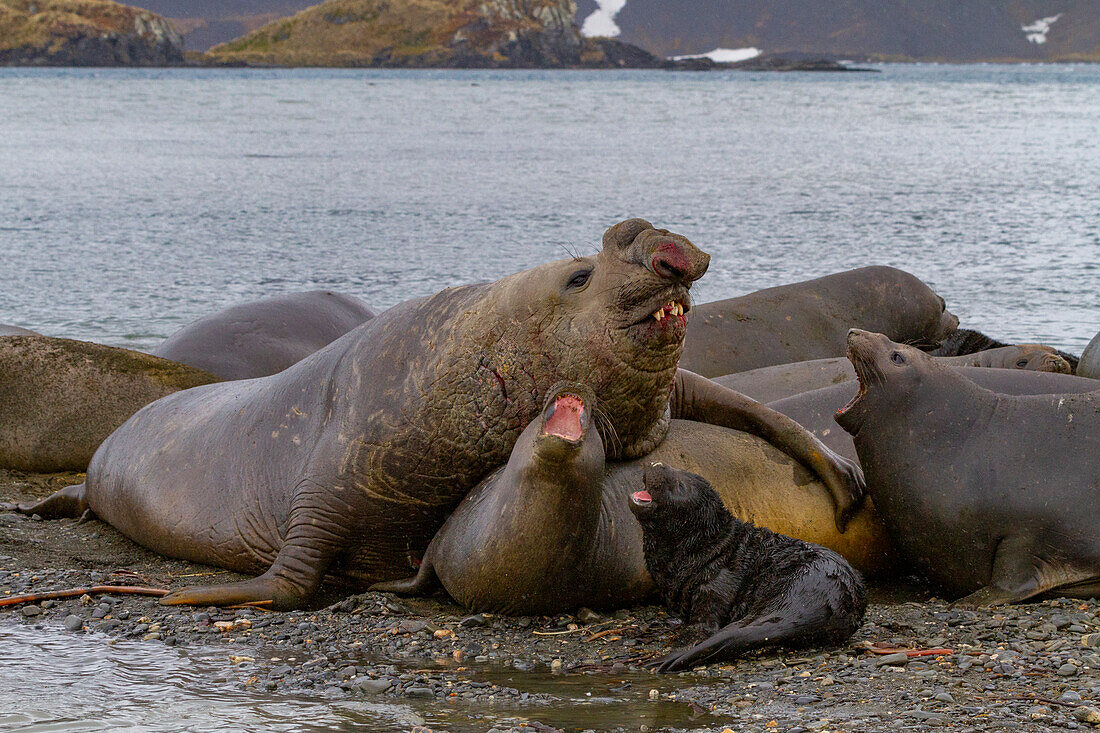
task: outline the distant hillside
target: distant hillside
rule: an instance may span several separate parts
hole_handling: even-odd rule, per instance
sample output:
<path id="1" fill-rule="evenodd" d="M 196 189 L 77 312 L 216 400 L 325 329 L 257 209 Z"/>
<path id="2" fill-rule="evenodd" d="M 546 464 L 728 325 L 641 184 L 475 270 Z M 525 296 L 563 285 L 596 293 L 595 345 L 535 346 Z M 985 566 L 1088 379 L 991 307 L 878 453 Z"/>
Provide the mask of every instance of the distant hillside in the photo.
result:
<path id="1" fill-rule="evenodd" d="M 209 57 L 217 62 L 303 66 L 465 67 L 592 67 L 656 65 L 657 60 L 641 50 L 620 43 L 582 38 L 574 22 L 576 7 L 573 0 L 330 0 L 293 16 L 270 23 L 238 39 L 209 49 Z"/>
<path id="2" fill-rule="evenodd" d="M 159 66 L 183 63 L 182 39 L 164 19 L 148 11 L 104 0 L 0 0 L 0 65 L 85 66 Z"/>
<path id="3" fill-rule="evenodd" d="M 143 0 L 143 6 L 169 19 L 182 35 L 187 50 L 204 51 L 213 46 L 239 37 L 259 28 L 273 20 L 292 15 L 312 5 L 317 4 L 318 0 Z"/>
<path id="4" fill-rule="evenodd" d="M 960 61 L 1001 60 L 1100 60 L 1100 0 L 805 0 L 626 0 L 624 7 L 612 16 L 621 40 L 638 45 L 660 56 L 704 53 L 720 47 L 730 49 L 754 47 L 766 53 L 796 52 L 882 59 Z M 613 9 L 623 4 L 621 0 L 579 0 L 577 22 L 582 22 L 600 7 Z M 599 27 L 606 27 L 608 13 L 604 12 Z"/>

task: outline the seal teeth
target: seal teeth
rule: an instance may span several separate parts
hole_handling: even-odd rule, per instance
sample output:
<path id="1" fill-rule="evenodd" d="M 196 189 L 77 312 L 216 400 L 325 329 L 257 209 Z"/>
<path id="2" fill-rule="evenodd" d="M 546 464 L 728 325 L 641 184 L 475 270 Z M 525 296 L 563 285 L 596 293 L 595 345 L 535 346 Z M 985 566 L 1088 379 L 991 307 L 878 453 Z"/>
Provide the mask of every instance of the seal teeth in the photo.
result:
<path id="1" fill-rule="evenodd" d="M 653 313 L 653 317 L 658 321 L 662 320 L 664 316 L 664 309 L 660 308 Z"/>

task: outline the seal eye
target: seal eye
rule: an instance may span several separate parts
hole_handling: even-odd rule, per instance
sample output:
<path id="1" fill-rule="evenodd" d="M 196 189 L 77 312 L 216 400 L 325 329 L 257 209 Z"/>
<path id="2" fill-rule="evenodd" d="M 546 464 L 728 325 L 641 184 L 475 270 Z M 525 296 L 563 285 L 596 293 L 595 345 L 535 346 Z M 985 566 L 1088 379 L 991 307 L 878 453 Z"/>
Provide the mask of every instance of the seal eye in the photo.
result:
<path id="1" fill-rule="evenodd" d="M 904 356 L 899 352 L 894 351 L 891 355 L 891 361 L 896 364 L 905 364 L 906 360 Z"/>
<path id="2" fill-rule="evenodd" d="M 1028 360 L 1026 359 L 1021 359 L 1016 362 L 1016 367 L 1021 369 L 1026 368 L 1028 364 Z"/>
<path id="3" fill-rule="evenodd" d="M 577 289 L 575 288 L 580 288 L 587 284 L 591 274 L 591 269 L 586 270 L 581 270 L 573 273 L 568 282 L 566 287 Z"/>

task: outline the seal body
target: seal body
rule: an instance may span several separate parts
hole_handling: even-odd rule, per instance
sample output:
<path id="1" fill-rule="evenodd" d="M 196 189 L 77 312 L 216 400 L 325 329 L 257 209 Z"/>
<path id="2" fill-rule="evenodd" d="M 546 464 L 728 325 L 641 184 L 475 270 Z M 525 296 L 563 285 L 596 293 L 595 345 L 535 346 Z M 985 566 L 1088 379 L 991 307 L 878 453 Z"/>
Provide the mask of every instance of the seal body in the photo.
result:
<path id="1" fill-rule="evenodd" d="M 16 326 L 5 324 L 0 324 L 0 337 L 13 336 L 36 336 L 40 334 L 31 330 Z"/>
<path id="2" fill-rule="evenodd" d="M 914 349 L 894 343 L 882 335 L 853 330 L 849 337 L 849 356 L 859 376 L 860 390 L 835 419 L 853 437 L 876 506 L 906 560 L 920 572 L 952 594 L 970 594 L 964 602 L 977 605 L 1021 601 L 1046 593 L 1083 597 L 1100 593 L 1100 457 L 1100 392 L 1013 396 L 986 390 Z"/>
<path id="3" fill-rule="evenodd" d="M 831 358 L 771 366 L 714 378 L 719 383 L 763 402 L 771 402 L 805 392 L 845 382 L 855 381 L 856 377 L 854 370 L 846 357 Z M 1070 365 L 1051 347 L 1039 345 L 1019 345 L 1002 347 L 955 357 L 934 357 L 944 365 L 1030 370 L 1067 374 L 1072 372 Z"/>
<path id="4" fill-rule="evenodd" d="M 832 551 L 737 520 L 725 508 L 718 494 L 703 478 L 656 463 L 646 469 L 641 486 L 631 496 L 631 509 L 643 528 L 645 563 L 665 604 L 683 616 L 687 625 L 700 627 L 709 637 L 694 646 L 673 652 L 658 663 L 658 671 L 671 672 L 736 657 L 748 651 L 767 646 L 800 646 L 843 643 L 861 625 L 867 604 L 862 578 L 845 560 Z"/>
<path id="5" fill-rule="evenodd" d="M 599 256 L 556 261 L 491 283 L 451 289 L 392 308 L 286 370 L 267 377 L 210 385 L 164 398 L 141 410 L 106 441 L 90 464 L 86 483 L 20 510 L 49 516 L 56 506 L 66 514 L 83 505 L 136 541 L 164 554 L 262 576 L 241 583 L 179 590 L 163 598 L 162 603 L 216 604 L 261 603 L 280 609 L 300 606 L 326 577 L 357 585 L 403 576 L 468 490 L 506 461 L 518 436 L 539 412 L 547 390 L 558 381 L 586 379 L 599 399 L 611 456 L 638 456 L 650 451 L 668 434 L 670 386 L 675 380 L 689 303 L 688 286 L 705 272 L 709 257 L 684 238 L 631 219 L 608 230 Z"/>
<path id="6" fill-rule="evenodd" d="M 804 427 L 835 452 L 849 459 L 859 460 L 851 436 L 838 427 L 834 419 L 836 412 L 852 399 L 858 391 L 858 381 L 852 381 L 795 395 L 768 403 L 769 407 L 788 416 Z M 994 392 L 1010 395 L 1029 395 L 1090 392 L 1100 390 L 1100 381 L 1064 374 L 1011 369 L 966 367 L 948 367 L 974 384 Z"/>
<path id="7" fill-rule="evenodd" d="M 994 350 L 1008 346 L 1005 342 L 994 339 L 978 331 L 966 329 L 958 329 L 944 338 L 937 347 L 928 351 L 929 355 L 950 357 L 979 354 L 985 351 Z M 1062 358 L 1069 366 L 1069 374 L 1077 373 L 1079 358 L 1070 353 L 1054 349 L 1055 354 Z"/>
<path id="8" fill-rule="evenodd" d="M 0 338 L 0 466 L 26 472 L 84 471 L 101 442 L 143 406 L 169 394 L 217 381 L 213 374 L 142 353 L 93 343 L 35 335 L 17 335 Z"/>
<path id="9" fill-rule="evenodd" d="M 278 295 L 235 305 L 201 318 L 174 333 L 152 352 L 156 355 L 202 369 L 227 381 L 273 375 L 289 367 L 374 317 L 375 313 L 361 300 L 352 296 L 319 290 Z"/>
<path id="10" fill-rule="evenodd" d="M 844 356 L 846 331 L 853 326 L 884 332 L 901 341 L 934 345 L 957 328 L 958 319 L 945 309 L 944 301 L 915 276 L 890 267 L 872 266 L 755 292 L 744 296 L 697 305 L 691 314 L 681 367 L 712 378 L 771 365 Z"/>
<path id="11" fill-rule="evenodd" d="M 1096 379 L 1100 379 L 1100 332 L 1091 341 L 1083 352 L 1077 371 L 1079 376 Z"/>

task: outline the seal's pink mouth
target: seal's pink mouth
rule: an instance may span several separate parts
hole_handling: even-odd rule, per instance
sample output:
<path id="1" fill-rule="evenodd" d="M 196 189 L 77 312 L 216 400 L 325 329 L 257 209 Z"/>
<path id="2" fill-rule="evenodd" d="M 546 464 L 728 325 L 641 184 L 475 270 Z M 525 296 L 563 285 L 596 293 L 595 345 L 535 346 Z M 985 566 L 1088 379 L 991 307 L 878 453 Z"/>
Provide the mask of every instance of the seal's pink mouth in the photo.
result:
<path id="1" fill-rule="evenodd" d="M 652 498 L 648 491 L 643 490 L 632 493 L 631 497 L 635 504 L 643 505 L 648 504 L 652 502 Z"/>
<path id="2" fill-rule="evenodd" d="M 554 404 L 552 413 L 541 431 L 543 435 L 553 435 L 572 442 L 578 442 L 583 438 L 584 430 L 583 424 L 584 404 L 582 400 L 574 395 L 566 394 L 558 397 Z"/>

